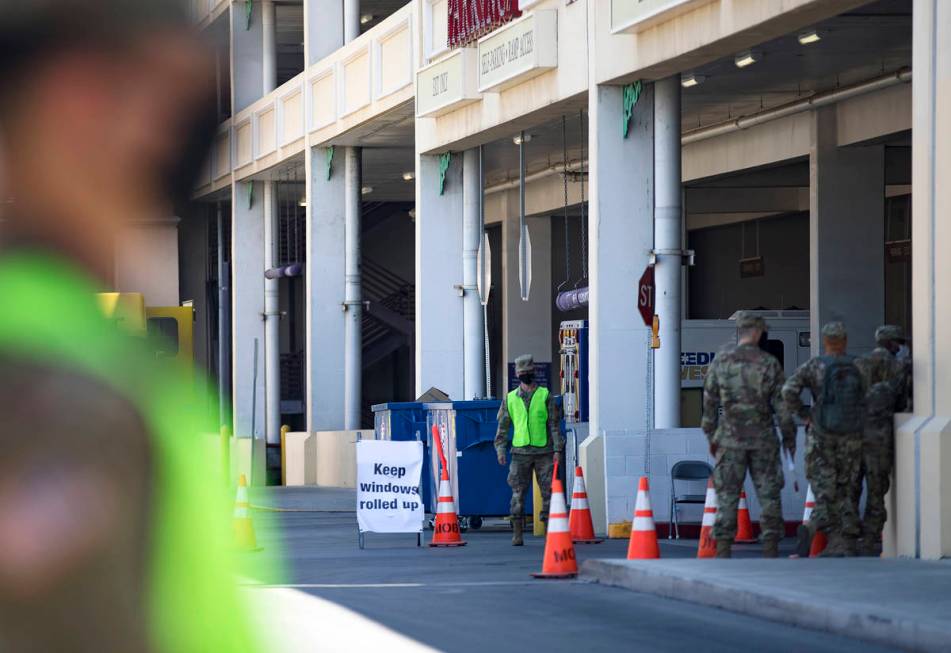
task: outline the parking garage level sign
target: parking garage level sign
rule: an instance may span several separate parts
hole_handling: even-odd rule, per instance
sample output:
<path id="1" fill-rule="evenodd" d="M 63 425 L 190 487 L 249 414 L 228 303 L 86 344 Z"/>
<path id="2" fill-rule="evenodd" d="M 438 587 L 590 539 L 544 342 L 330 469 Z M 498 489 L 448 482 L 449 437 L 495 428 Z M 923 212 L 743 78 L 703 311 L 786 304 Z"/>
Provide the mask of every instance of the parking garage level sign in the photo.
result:
<path id="1" fill-rule="evenodd" d="M 638 289 L 637 302 L 638 310 L 644 322 L 645 326 L 651 327 L 653 323 L 653 318 L 655 311 L 655 285 L 654 270 L 653 266 L 648 266 L 641 277 L 638 284 Z"/>

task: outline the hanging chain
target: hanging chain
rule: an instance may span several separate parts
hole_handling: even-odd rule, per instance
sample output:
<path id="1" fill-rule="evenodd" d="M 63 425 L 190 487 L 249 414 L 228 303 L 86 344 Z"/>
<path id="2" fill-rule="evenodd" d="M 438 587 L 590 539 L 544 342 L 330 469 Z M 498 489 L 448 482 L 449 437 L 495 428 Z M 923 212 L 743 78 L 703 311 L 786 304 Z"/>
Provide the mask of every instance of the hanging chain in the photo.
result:
<path id="1" fill-rule="evenodd" d="M 570 282 L 571 273 L 569 226 L 568 205 L 569 207 L 568 192 L 568 157 L 566 123 L 566 117 L 564 114 L 562 118 L 563 144 L 563 178 L 564 200 L 564 228 L 565 250 L 565 280 L 556 288 L 560 291 L 563 286 Z"/>
<path id="2" fill-rule="evenodd" d="M 587 227 L 585 205 L 585 144 L 586 140 L 585 131 L 584 110 L 579 111 L 581 130 L 581 159 L 580 168 L 581 190 L 581 247 L 582 269 L 582 278 L 586 281 L 588 278 L 587 252 L 586 233 Z"/>

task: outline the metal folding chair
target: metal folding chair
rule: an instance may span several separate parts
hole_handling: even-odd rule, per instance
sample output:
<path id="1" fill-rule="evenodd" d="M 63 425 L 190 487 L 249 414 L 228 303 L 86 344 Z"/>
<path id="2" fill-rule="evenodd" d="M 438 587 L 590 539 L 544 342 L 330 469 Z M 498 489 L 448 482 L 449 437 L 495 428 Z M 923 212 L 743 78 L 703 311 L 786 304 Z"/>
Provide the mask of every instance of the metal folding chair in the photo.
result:
<path id="1" fill-rule="evenodd" d="M 705 481 L 713 474 L 713 468 L 708 462 L 696 460 L 678 461 L 671 469 L 671 477 L 670 516 L 669 520 L 670 526 L 668 539 L 675 537 L 679 540 L 679 504 L 695 504 L 704 505 L 706 494 L 676 494 L 676 481 Z"/>

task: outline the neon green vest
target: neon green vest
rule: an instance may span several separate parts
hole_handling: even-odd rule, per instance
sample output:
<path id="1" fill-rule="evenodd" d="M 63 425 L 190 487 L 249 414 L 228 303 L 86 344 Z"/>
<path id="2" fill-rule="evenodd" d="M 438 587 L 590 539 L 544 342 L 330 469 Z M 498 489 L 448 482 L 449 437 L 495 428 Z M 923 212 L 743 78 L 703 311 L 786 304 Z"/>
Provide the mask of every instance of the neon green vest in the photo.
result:
<path id="1" fill-rule="evenodd" d="M 517 388 L 507 395 L 507 409 L 513 424 L 514 433 L 512 447 L 523 447 L 527 446 L 542 447 L 548 443 L 548 417 L 547 402 L 549 395 L 548 389 L 543 387 L 537 387 L 531 399 L 529 408 L 526 412 L 525 404 L 523 400 L 518 394 Z"/>
<path id="2" fill-rule="evenodd" d="M 148 591 L 149 629 L 154 649 L 163 653 L 193 653 L 212 651 L 244 653 L 260 650 L 252 636 L 236 584 L 237 569 L 228 520 L 231 508 L 216 464 L 204 457 L 208 449 L 200 435 L 216 431 L 204 416 L 207 397 L 193 387 L 184 390 L 175 369 L 165 367 L 148 354 L 141 341 L 117 333 L 115 326 L 106 321 L 95 302 L 96 288 L 84 275 L 59 259 L 44 255 L 13 252 L 0 255 L 0 294 L 5 304 L 0 316 L 0 350 L 12 356 L 92 375 L 138 406 L 149 429 L 154 477 Z M 242 569 L 242 573 L 257 576 L 265 571 Z"/>

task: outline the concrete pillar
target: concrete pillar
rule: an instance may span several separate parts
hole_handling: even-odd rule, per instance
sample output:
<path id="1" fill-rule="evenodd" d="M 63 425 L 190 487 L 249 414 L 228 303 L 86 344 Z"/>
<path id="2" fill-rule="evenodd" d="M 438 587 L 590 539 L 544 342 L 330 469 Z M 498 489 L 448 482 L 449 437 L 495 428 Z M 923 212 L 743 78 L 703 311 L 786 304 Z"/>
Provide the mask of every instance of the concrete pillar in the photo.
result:
<path id="1" fill-rule="evenodd" d="M 656 253 L 655 279 L 656 287 L 655 310 L 659 318 L 660 349 L 655 353 L 655 424 L 657 428 L 677 428 L 680 423 L 680 371 L 683 269 L 682 271 L 683 223 L 681 175 L 681 96 L 680 76 L 676 75 L 657 81 L 654 86 L 654 154 L 653 158 L 655 179 L 654 242 Z"/>
<path id="2" fill-rule="evenodd" d="M 485 374 L 484 315 L 478 291 L 478 254 L 483 235 L 481 214 L 482 202 L 482 182 L 480 164 L 480 152 L 477 147 L 465 151 L 463 167 L 463 289 L 465 294 L 463 303 L 464 319 L 464 396 L 466 400 L 485 395 Z"/>
<path id="3" fill-rule="evenodd" d="M 440 156 L 418 154 L 416 170 L 416 347 L 416 396 L 432 387 L 437 387 L 455 399 L 464 398 L 463 369 L 463 303 L 461 292 L 463 277 L 462 262 L 463 168 L 461 154 L 453 153 L 446 172 L 443 193 L 439 189 Z"/>
<path id="4" fill-rule="evenodd" d="M 246 3 L 242 0 L 231 2 L 231 43 L 233 63 L 231 73 L 231 80 L 233 107 L 233 114 L 240 112 L 262 97 L 262 91 L 264 87 L 264 32 L 261 5 L 255 3 L 249 24 L 246 11 Z"/>
<path id="5" fill-rule="evenodd" d="M 912 151 L 913 225 L 912 275 L 915 280 L 912 291 L 914 378 L 914 415 L 899 426 L 896 435 L 896 467 L 893 493 L 898 507 L 889 517 L 895 523 L 897 555 L 935 559 L 951 556 L 951 418 L 951 342 L 940 330 L 951 322 L 951 259 L 944 254 L 951 245 L 951 186 L 946 182 L 951 168 L 951 7 L 940 0 L 915 0 L 913 15 L 913 59 L 914 63 Z"/>
<path id="6" fill-rule="evenodd" d="M 238 182 L 233 184 L 232 245 L 232 262 L 233 278 L 231 304 L 233 308 L 232 329 L 232 357 L 233 365 L 232 402 L 234 419 L 233 432 L 237 438 L 263 438 L 265 413 L 264 394 L 264 343 L 264 249 L 261 245 L 264 239 L 265 211 L 264 183 L 258 182 Z M 257 355 L 255 358 L 255 340 L 257 344 Z"/>
<path id="7" fill-rule="evenodd" d="M 819 334 L 822 324 L 835 320 L 843 321 L 848 328 L 850 353 L 861 354 L 874 348 L 874 330 L 884 319 L 884 146 L 838 148 L 836 107 L 827 107 L 814 111 L 810 153 L 810 311 L 813 355 L 820 351 L 821 341 Z"/>
<path id="8" fill-rule="evenodd" d="M 344 255 L 345 227 L 344 157 L 339 149 L 334 154 L 331 171 L 328 178 L 328 150 L 324 148 L 311 148 L 306 157 L 306 258 L 305 273 L 306 295 L 306 361 L 305 406 L 308 432 L 324 430 L 340 430 L 344 428 L 344 315 L 343 311 L 345 267 Z"/>
<path id="9" fill-rule="evenodd" d="M 344 423 L 347 430 L 361 429 L 362 391 L 362 320 L 363 310 L 361 284 L 361 214 L 362 210 L 361 181 L 362 153 L 360 148 L 346 147 L 345 152 L 345 303 L 346 307 L 344 337 Z"/>
<path id="10" fill-rule="evenodd" d="M 343 0 L 343 12 L 344 40 L 347 43 L 359 37 L 361 29 L 360 18 L 360 0 Z"/>
<path id="11" fill-rule="evenodd" d="M 265 435 L 267 443 L 274 445 L 280 444 L 281 413 L 280 408 L 280 327 L 279 280 L 265 278 L 263 282 L 264 289 L 264 355 L 265 359 L 264 374 L 265 402 Z M 262 277 L 265 270 L 276 267 L 278 259 L 277 191 L 275 182 L 263 181 L 264 227 Z"/>
<path id="12" fill-rule="evenodd" d="M 273 0 L 261 0 L 262 44 L 262 89 L 263 95 L 267 95 L 277 87 L 277 61 L 276 38 L 276 26 L 275 5 Z"/>
<path id="13" fill-rule="evenodd" d="M 344 0 L 304 0 L 305 52 L 305 60 L 308 66 L 313 64 L 328 56 L 344 45 L 343 16 Z"/>
<path id="14" fill-rule="evenodd" d="M 231 296 L 230 269 L 225 261 L 224 244 L 224 218 L 222 205 L 219 201 L 216 206 L 217 258 L 217 271 L 218 285 L 217 289 L 218 311 L 218 367 L 217 371 L 219 399 L 219 426 L 230 424 L 229 402 L 226 394 L 228 390 L 230 370 L 230 300 Z"/>
<path id="15" fill-rule="evenodd" d="M 652 164 L 654 153 L 654 87 L 648 83 L 634 107 L 627 139 L 621 137 L 620 129 L 623 107 L 621 86 L 592 86 L 589 95 L 589 126 L 590 198 L 589 202 L 590 352 L 590 434 L 583 449 L 582 464 L 601 464 L 601 469 L 586 470 L 586 478 L 604 478 L 604 484 L 590 483 L 588 489 L 596 530 L 605 532 L 608 524 L 632 519 L 636 476 L 644 466 L 645 447 L 642 435 L 647 424 L 649 395 L 647 384 L 649 331 L 635 308 L 635 288 L 648 262 L 654 239 L 653 224 L 655 179 Z M 591 452 L 604 453 L 599 461 Z"/>

